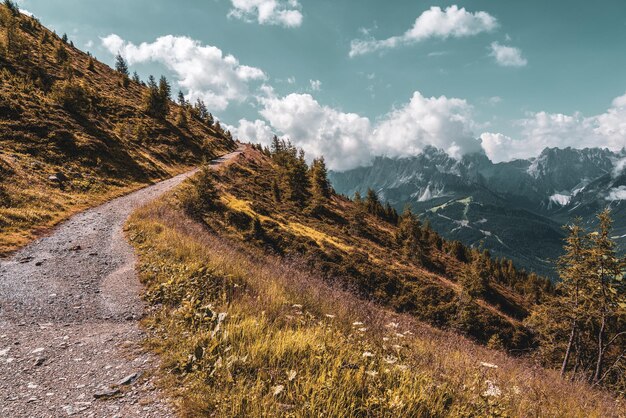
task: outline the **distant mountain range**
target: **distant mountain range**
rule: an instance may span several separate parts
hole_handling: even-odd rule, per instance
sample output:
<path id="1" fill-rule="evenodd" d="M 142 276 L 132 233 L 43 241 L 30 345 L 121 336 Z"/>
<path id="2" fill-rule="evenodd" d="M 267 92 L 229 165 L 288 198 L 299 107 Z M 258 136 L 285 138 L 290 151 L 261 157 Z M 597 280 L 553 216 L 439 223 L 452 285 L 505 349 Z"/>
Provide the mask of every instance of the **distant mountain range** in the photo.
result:
<path id="1" fill-rule="evenodd" d="M 485 154 L 469 154 L 457 160 L 438 149 L 429 146 L 419 156 L 397 159 L 377 157 L 369 167 L 362 167 L 343 172 L 331 172 L 329 176 L 337 192 L 351 196 L 357 191 L 362 193 L 371 188 L 378 192 L 381 199 L 388 201 L 400 211 L 407 203 L 447 239 L 456 239 L 473 246 L 482 245 L 496 256 L 505 256 L 514 260 L 516 264 L 538 273 L 554 277 L 553 261 L 561 254 L 564 234 L 561 226 L 579 215 L 588 226 L 594 225 L 596 212 L 607 206 L 612 209 L 615 220 L 614 239 L 626 250 L 626 149 L 618 153 L 598 148 L 572 149 L 547 148 L 536 158 L 493 164 Z"/>

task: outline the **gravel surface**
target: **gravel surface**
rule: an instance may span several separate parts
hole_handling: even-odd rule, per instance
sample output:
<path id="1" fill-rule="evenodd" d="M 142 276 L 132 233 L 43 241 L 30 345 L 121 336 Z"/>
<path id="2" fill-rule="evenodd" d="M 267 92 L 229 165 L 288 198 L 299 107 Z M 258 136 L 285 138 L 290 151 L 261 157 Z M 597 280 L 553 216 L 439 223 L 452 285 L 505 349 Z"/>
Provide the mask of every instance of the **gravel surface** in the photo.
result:
<path id="1" fill-rule="evenodd" d="M 135 261 L 132 248 L 126 241 L 123 232 L 123 225 L 132 211 L 176 186 L 193 172 L 189 172 L 156 184 L 76 215 L 58 227 L 49 235 L 35 242 L 8 259 L 0 261 L 0 417 L 59 417 L 71 415 L 85 417 L 168 417 L 173 415 L 166 401 L 155 387 L 153 375 L 159 360 L 141 348 L 143 334 L 138 322 L 144 313 L 144 306 L 140 296 L 142 289 L 133 269 Z M 235 156 L 237 152 L 214 161 L 218 164 Z"/>

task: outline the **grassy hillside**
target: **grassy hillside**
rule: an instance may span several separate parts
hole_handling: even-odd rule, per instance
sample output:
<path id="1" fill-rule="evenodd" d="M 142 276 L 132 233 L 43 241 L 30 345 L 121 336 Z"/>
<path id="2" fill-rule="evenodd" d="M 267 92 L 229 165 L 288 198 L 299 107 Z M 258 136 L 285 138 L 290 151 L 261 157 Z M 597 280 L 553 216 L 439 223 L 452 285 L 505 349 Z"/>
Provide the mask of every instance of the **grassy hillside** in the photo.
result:
<path id="1" fill-rule="evenodd" d="M 221 131 L 190 115 L 187 126 L 181 128 L 175 123 L 178 107 L 172 103 L 167 118 L 162 120 L 148 116 L 144 108 L 145 85 L 125 79 L 118 73 L 64 41 L 32 18 L 13 12 L 0 4 L 0 255 L 5 254 L 33 238 L 40 231 L 60 221 L 72 213 L 149 183 L 186 170 L 207 158 L 224 153 L 235 146 Z"/>
<path id="2" fill-rule="evenodd" d="M 267 156 L 249 147 L 243 156 L 216 173 L 217 192 L 202 194 L 212 184 L 200 175 L 171 194 L 135 213 L 129 222 L 128 235 L 139 254 L 141 276 L 147 287 L 146 297 L 153 309 L 144 324 L 150 332 L 149 346 L 161 355 L 163 362 L 162 384 L 170 392 L 183 416 L 505 416 L 616 417 L 623 406 L 608 395 L 581 383 L 570 383 L 523 360 L 477 344 L 457 334 L 438 330 L 418 321 L 417 317 L 436 323 L 455 308 L 459 286 L 453 273 L 464 264 L 435 249 L 432 256 L 442 264 L 434 270 L 408 262 L 388 243 L 398 227 L 367 215 L 368 237 L 349 232 L 353 202 L 334 196 L 325 214 L 316 217 L 290 203 L 272 201 L 271 177 L 278 169 Z M 479 301 L 478 315 L 507 333 L 522 332 L 517 320 L 486 300 Z M 523 311 L 528 301 L 494 283 L 494 287 Z"/>
<path id="3" fill-rule="evenodd" d="M 215 178 L 221 187 L 219 208 L 203 214 L 202 221 L 210 228 L 233 239 L 245 242 L 260 255 L 275 254 L 287 259 L 302 259 L 307 267 L 316 271 L 329 282 L 334 282 L 350 291 L 400 312 L 405 312 L 439 327 L 456 328 L 479 341 L 518 350 L 529 348 L 533 343 L 531 336 L 522 324 L 538 295 L 516 292 L 517 282 L 507 286 L 494 279 L 480 296 L 468 301 L 463 298 L 463 287 L 459 280 L 470 266 L 469 258 L 478 258 L 481 254 L 442 240 L 425 225 L 421 227 L 422 241 L 418 244 L 422 253 L 419 259 L 405 255 L 403 247 L 397 243 L 399 226 L 366 212 L 364 208 L 338 195 L 334 195 L 318 210 L 303 207 L 284 198 L 277 202 L 271 191 L 280 167 L 267 155 L 249 146 L 246 152 Z M 487 260 L 490 269 L 495 270 L 495 261 Z"/>

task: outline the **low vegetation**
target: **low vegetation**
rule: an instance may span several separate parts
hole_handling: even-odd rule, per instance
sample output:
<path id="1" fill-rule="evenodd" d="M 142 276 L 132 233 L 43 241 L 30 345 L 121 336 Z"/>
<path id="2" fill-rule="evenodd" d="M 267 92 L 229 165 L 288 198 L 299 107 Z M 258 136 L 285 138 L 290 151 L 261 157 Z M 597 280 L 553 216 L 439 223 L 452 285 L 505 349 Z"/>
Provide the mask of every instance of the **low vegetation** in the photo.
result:
<path id="1" fill-rule="evenodd" d="M 21 14 L 14 2 L 8 1 L 0 5 L 0 255 L 4 255 L 29 241 L 39 233 L 75 212 L 155 181 L 185 171 L 206 159 L 226 152 L 235 146 L 229 133 L 216 126 L 208 113 L 202 115 L 194 108 L 184 108 L 190 114 L 186 126 L 180 127 L 175 124 L 179 106 L 170 100 L 167 80 L 162 78 L 156 110 L 148 103 L 153 85 L 146 86 L 138 77 L 130 80 L 126 63 L 119 56 L 114 70 L 74 47 L 67 36 L 58 36 L 41 25 L 36 19 Z"/>
<path id="2" fill-rule="evenodd" d="M 321 269 L 312 268 L 306 253 L 271 254 L 267 247 L 262 253 L 258 248 L 271 237 L 268 224 L 287 229 L 298 221 L 294 218 L 275 220 L 277 216 L 230 194 L 234 191 L 215 179 L 233 178 L 233 173 L 267 161 L 254 151 L 242 161 L 232 164 L 212 180 L 207 170 L 166 197 L 139 210 L 129 221 L 127 234 L 138 252 L 140 275 L 147 288 L 146 295 L 152 310 L 144 324 L 149 333 L 148 346 L 162 356 L 161 384 L 174 399 L 181 416 L 454 416 L 458 417 L 491 416 L 616 417 L 623 405 L 607 394 L 580 383 L 560 380 L 557 373 L 540 369 L 525 361 L 482 346 L 454 333 L 436 330 L 416 320 L 415 315 L 396 313 L 375 302 L 365 300 L 339 281 L 331 282 Z M 335 248 L 331 240 L 349 240 L 303 224 L 291 233 L 305 235 L 319 247 Z M 216 219 L 218 213 L 232 224 L 226 235 Z M 197 193 L 202 197 L 199 207 L 188 203 Z M 209 194 L 200 193 L 208 185 Z M 249 215 L 254 210 L 258 218 Z"/>

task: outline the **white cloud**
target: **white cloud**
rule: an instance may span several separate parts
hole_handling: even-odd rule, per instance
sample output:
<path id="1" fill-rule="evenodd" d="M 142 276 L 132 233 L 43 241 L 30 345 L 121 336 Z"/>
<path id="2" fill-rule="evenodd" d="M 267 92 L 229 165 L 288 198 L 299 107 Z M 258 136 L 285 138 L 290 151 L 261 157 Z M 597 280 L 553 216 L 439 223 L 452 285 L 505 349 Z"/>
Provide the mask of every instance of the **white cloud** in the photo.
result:
<path id="1" fill-rule="evenodd" d="M 253 122 L 244 119 L 240 119 L 238 127 L 226 127 L 234 133 L 237 138 L 248 139 L 253 142 L 269 146 L 274 135 L 274 131 L 263 121 L 258 119 Z"/>
<path id="2" fill-rule="evenodd" d="M 320 91 L 321 89 L 322 82 L 318 80 L 309 80 L 311 90 L 316 91 Z"/>
<path id="3" fill-rule="evenodd" d="M 351 43 L 350 57 L 361 55 L 381 50 L 395 48 L 402 45 L 416 43 L 429 38 L 438 38 L 442 39 L 467 37 L 491 31 L 498 27 L 497 19 L 486 12 L 482 11 L 472 13 L 463 8 L 453 5 L 443 10 L 439 7 L 435 6 L 424 12 L 417 18 L 412 28 L 401 35 L 391 37 L 383 40 L 372 39 L 355 39 Z"/>
<path id="4" fill-rule="evenodd" d="M 482 133 L 481 138 L 483 147 L 490 158 L 495 161 L 503 161 L 515 158 L 527 158 L 536 156 L 546 147 L 571 147 L 575 148 L 596 147 L 605 147 L 617 152 L 626 146 L 626 94 L 613 100 L 612 105 L 606 112 L 594 116 L 586 117 L 580 113 L 569 115 L 556 113 L 538 112 L 516 122 L 521 129 L 520 139 L 515 139 L 496 133 Z"/>
<path id="5" fill-rule="evenodd" d="M 291 28 L 301 26 L 303 17 L 300 11 L 301 6 L 297 0 L 231 0 L 232 8 L 227 16 L 239 19 L 249 22 L 257 21 L 260 25 L 278 25 Z"/>
<path id="6" fill-rule="evenodd" d="M 386 155 L 395 157 L 418 154 L 428 145 L 443 149 L 451 156 L 457 158 L 464 154 L 480 151 L 480 143 L 472 132 L 475 125 L 471 117 L 471 106 L 464 100 L 456 98 L 438 97 L 424 97 L 419 92 L 415 92 L 408 104 L 389 113 L 380 120 L 374 130 L 372 140 L 372 148 L 374 155 Z"/>
<path id="7" fill-rule="evenodd" d="M 352 113 L 347 113 L 320 104 L 309 94 L 293 94 L 280 98 L 276 97 L 260 98 L 263 108 L 260 113 L 266 121 L 257 120 L 253 122 L 242 120 L 234 131 L 239 138 L 268 145 L 272 131 L 289 138 L 311 157 L 324 155 L 330 168 L 341 170 L 367 164 L 374 155 L 406 156 L 419 154 L 425 146 L 430 145 L 444 149 L 456 157 L 465 153 L 479 151 L 481 146 L 472 133 L 473 123 L 470 117 L 471 108 L 464 100 L 444 97 L 424 98 L 419 92 L 415 92 L 409 103 L 392 111 L 373 124 L 368 118 Z"/>
<path id="8" fill-rule="evenodd" d="M 138 45 L 125 41 L 117 35 L 113 34 L 101 39 L 103 46 L 113 54 L 121 53 L 124 58 L 131 64 L 151 61 L 160 63 L 176 74 L 178 85 L 182 88 L 188 90 L 187 97 L 191 99 L 202 98 L 210 109 L 219 111 L 225 109 L 231 101 L 244 101 L 249 95 L 249 86 L 251 82 L 264 80 L 267 78 L 263 71 L 255 67 L 241 65 L 233 55 L 226 55 L 217 47 L 206 45 L 187 37 L 169 35 L 160 37 L 151 43 L 142 43 Z"/>
<path id="9" fill-rule="evenodd" d="M 619 186 L 621 187 L 613 188 L 611 189 L 605 199 L 609 201 L 620 200 L 626 200 L 626 186 Z"/>
<path id="10" fill-rule="evenodd" d="M 503 45 L 497 42 L 493 42 L 490 46 L 491 51 L 490 55 L 494 58 L 499 65 L 507 67 L 522 67 L 527 65 L 527 60 L 523 57 L 520 49 L 514 47 Z"/>

